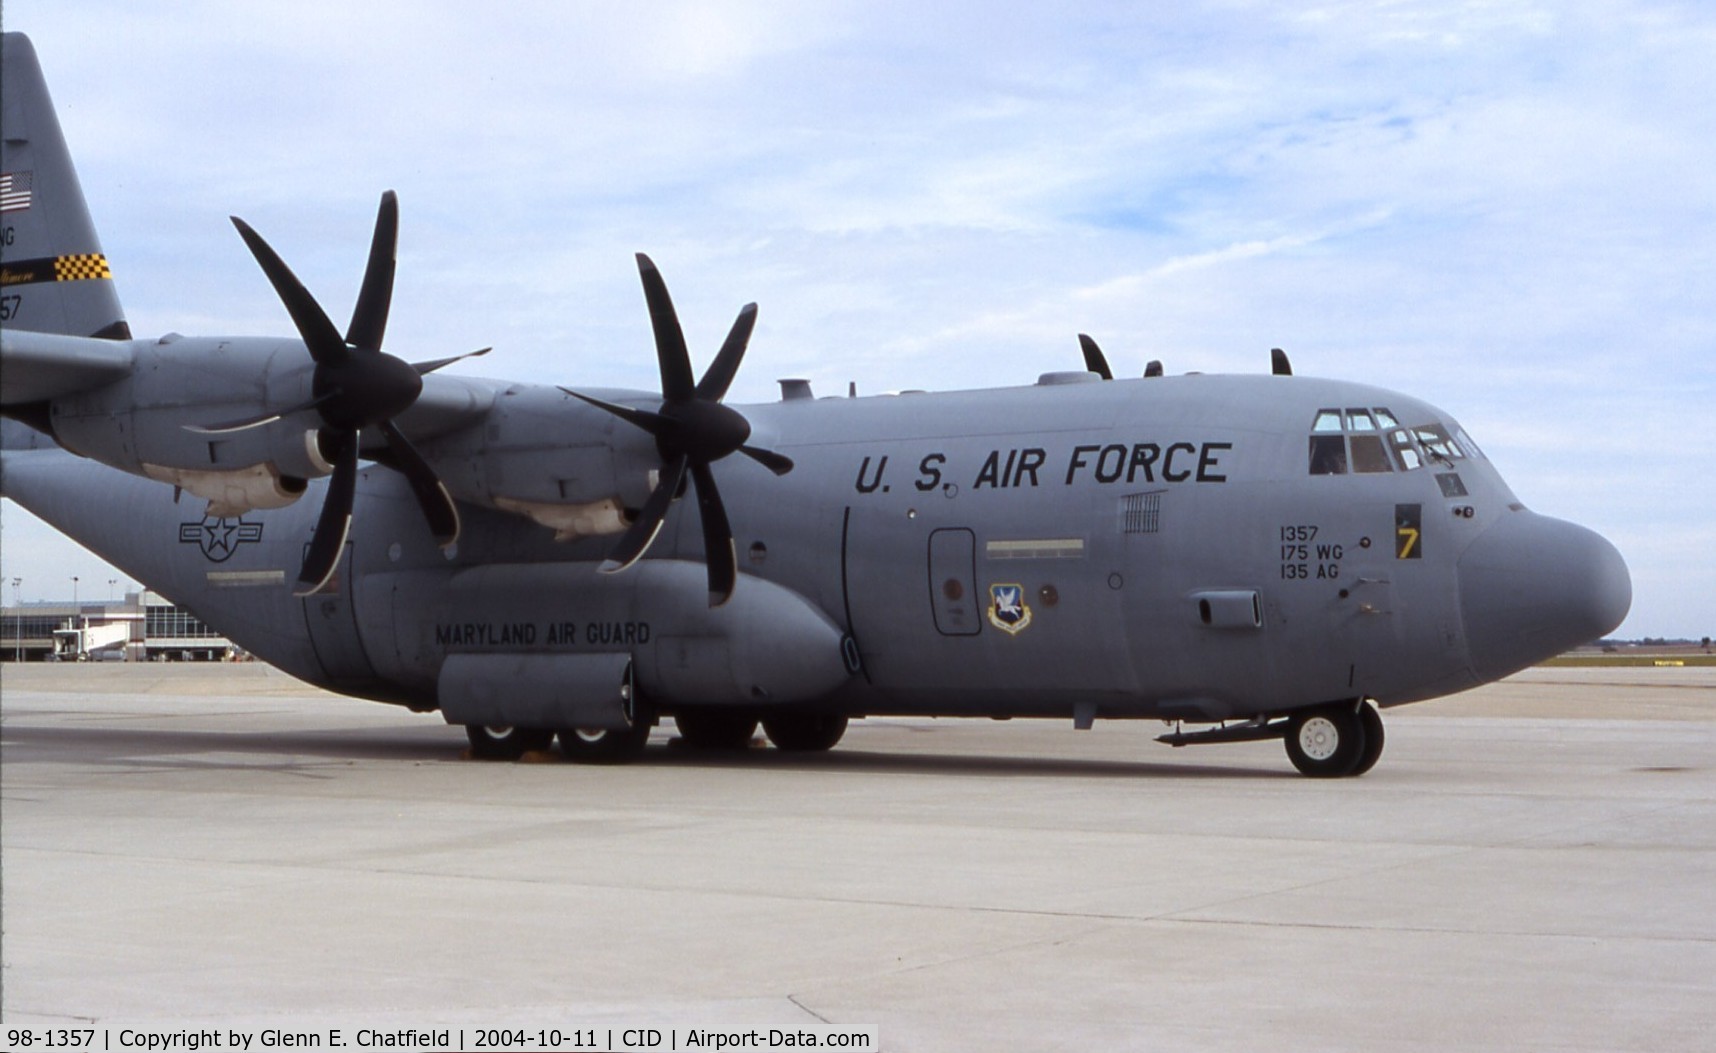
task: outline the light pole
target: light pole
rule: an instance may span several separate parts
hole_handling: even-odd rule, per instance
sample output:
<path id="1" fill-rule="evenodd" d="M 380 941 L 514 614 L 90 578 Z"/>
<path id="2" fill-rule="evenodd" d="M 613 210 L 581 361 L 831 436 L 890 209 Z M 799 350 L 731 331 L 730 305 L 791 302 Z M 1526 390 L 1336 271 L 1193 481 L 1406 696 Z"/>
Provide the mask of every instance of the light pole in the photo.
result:
<path id="1" fill-rule="evenodd" d="M 22 621 L 21 598 L 21 577 L 13 577 L 11 582 L 14 590 L 14 612 L 16 636 L 15 661 L 22 662 Z"/>
<path id="2" fill-rule="evenodd" d="M 79 577 L 74 575 L 71 579 L 73 586 L 73 600 L 74 612 L 73 629 L 77 631 L 74 640 L 74 659 L 81 658 L 83 653 L 83 641 L 81 627 L 81 609 L 78 602 L 78 589 Z"/>

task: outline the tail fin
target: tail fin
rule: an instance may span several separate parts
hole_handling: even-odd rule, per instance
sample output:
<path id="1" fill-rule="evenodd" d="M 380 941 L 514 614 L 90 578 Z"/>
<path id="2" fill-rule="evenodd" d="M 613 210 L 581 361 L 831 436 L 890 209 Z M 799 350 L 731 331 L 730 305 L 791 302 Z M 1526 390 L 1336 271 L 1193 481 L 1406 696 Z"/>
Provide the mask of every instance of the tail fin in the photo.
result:
<path id="1" fill-rule="evenodd" d="M 126 340 L 131 336 L 32 45 L 23 33 L 0 34 L 0 325 L 16 330 Z"/>

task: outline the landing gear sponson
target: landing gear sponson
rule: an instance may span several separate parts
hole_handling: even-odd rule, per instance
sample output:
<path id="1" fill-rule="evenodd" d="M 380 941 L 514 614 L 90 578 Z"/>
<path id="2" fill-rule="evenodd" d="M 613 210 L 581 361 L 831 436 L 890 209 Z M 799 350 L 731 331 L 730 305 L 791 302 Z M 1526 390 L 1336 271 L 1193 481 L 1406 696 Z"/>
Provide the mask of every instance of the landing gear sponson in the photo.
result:
<path id="1" fill-rule="evenodd" d="M 1351 777 L 1366 774 L 1377 762 L 1384 748 L 1385 736 L 1382 720 L 1371 702 L 1362 699 L 1324 705 L 1296 711 L 1274 721 L 1261 717 L 1253 721 L 1196 732 L 1175 732 L 1159 736 L 1156 740 L 1176 747 L 1223 742 L 1258 741 L 1282 737 L 1289 758 L 1299 772 L 1313 778 Z"/>

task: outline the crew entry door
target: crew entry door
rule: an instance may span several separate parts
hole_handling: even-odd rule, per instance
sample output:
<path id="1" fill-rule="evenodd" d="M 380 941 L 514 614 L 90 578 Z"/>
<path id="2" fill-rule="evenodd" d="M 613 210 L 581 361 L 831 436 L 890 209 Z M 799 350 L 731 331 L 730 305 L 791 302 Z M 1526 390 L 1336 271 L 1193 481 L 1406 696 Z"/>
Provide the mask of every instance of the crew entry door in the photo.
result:
<path id="1" fill-rule="evenodd" d="M 928 560 L 930 602 L 936 628 L 944 636 L 973 636 L 981 632 L 982 622 L 980 598 L 977 594 L 975 571 L 975 536 L 973 531 L 963 528 L 943 528 L 930 534 Z"/>

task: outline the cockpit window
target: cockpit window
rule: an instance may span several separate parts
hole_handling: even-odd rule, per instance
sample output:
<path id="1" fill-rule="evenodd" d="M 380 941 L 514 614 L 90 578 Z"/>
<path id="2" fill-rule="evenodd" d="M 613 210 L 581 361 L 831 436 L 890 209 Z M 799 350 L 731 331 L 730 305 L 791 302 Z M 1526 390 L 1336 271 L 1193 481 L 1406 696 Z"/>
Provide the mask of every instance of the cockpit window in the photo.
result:
<path id="1" fill-rule="evenodd" d="M 1348 407 L 1343 409 L 1327 408 L 1317 410 L 1309 440 L 1309 472 L 1313 475 L 1329 475 L 1353 473 L 1388 473 L 1397 470 L 1410 470 L 1399 451 L 1402 443 L 1412 456 L 1410 467 L 1417 467 L 1422 461 L 1411 439 L 1406 432 L 1398 427 L 1398 419 L 1384 407 Z M 1395 434 L 1385 443 L 1384 432 L 1394 428 Z"/>
<path id="2" fill-rule="evenodd" d="M 1330 435 L 1313 434 L 1310 438 L 1310 475 L 1346 474 L 1347 469 L 1345 438 L 1337 433 Z"/>
<path id="3" fill-rule="evenodd" d="M 1402 471 L 1413 471 L 1423 466 L 1424 459 L 1412 437 L 1405 429 L 1397 428 L 1388 433 L 1390 448 L 1398 468 Z"/>
<path id="4" fill-rule="evenodd" d="M 1360 473 L 1385 473 L 1394 470 L 1383 445 L 1383 438 L 1375 433 L 1350 436 L 1352 466 L 1354 471 Z"/>
<path id="5" fill-rule="evenodd" d="M 1429 423 L 1404 428 L 1395 414 L 1383 407 L 1320 408 L 1315 416 L 1309 441 L 1309 473 L 1315 475 L 1412 472 L 1434 462 L 1450 469 L 1460 460 L 1484 457 L 1474 442 L 1457 424 Z"/>
<path id="6" fill-rule="evenodd" d="M 1441 460 L 1450 464 L 1456 459 L 1463 459 L 1465 455 L 1454 443 L 1447 431 L 1441 424 L 1418 425 L 1414 430 L 1418 440 L 1432 459 Z"/>

